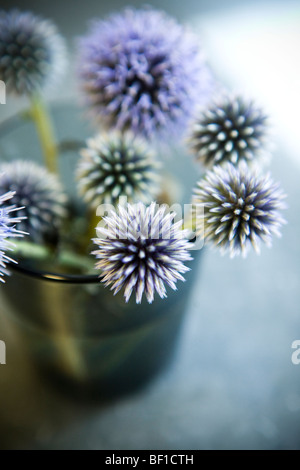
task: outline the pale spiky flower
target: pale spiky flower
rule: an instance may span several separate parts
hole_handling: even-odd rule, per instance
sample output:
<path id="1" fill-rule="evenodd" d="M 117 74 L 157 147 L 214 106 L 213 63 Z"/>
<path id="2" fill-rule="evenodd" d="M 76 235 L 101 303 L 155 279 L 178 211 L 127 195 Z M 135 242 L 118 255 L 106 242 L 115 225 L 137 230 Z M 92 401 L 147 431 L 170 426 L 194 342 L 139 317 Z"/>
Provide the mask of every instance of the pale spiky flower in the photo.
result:
<path id="1" fill-rule="evenodd" d="M 38 241 L 50 240 L 56 237 L 63 219 L 66 215 L 66 197 L 57 176 L 49 172 L 44 168 L 30 161 L 25 161 L 19 160 L 0 165 L 0 192 L 10 191 L 14 191 L 14 195 L 11 199 L 12 204 L 21 209 L 15 209 L 15 216 L 24 218 L 19 224 L 19 228 L 28 233 L 33 240 Z"/>
<path id="2" fill-rule="evenodd" d="M 29 94 L 39 91 L 52 84 L 62 72 L 65 66 L 66 56 L 66 49 L 64 41 L 62 37 L 58 32 L 56 27 L 51 21 L 43 19 L 29 12 L 21 12 L 17 10 L 6 11 L 0 10 L 0 78 L 6 85 L 7 91 L 18 95 Z"/>
<path id="3" fill-rule="evenodd" d="M 7 269 L 6 267 L 7 263 L 16 262 L 5 253 L 8 251 L 12 251 L 14 247 L 13 243 L 10 240 L 10 238 L 17 237 L 21 237 L 25 234 L 21 231 L 16 229 L 16 224 L 21 224 L 22 218 L 17 216 L 17 211 L 20 210 L 13 205 L 11 203 L 15 193 L 11 191 L 8 192 L 0 196 L 0 282 L 4 282 L 3 275 L 8 273 Z"/>
<path id="4" fill-rule="evenodd" d="M 160 131 L 170 131 L 176 129 L 176 133 L 181 132 L 197 103 L 202 104 L 206 102 L 212 91 L 212 76 L 205 62 L 198 38 L 180 25 L 165 13 L 150 8 L 137 10 L 129 7 L 123 13 L 110 16 L 106 21 L 95 22 L 87 36 L 82 38 L 80 46 L 79 72 L 82 86 L 89 106 L 95 117 L 108 127 L 127 130 L 150 137 Z"/>
<path id="5" fill-rule="evenodd" d="M 108 134 L 100 134 L 96 138 L 88 140 L 86 148 L 81 151 L 82 159 L 79 164 L 77 172 L 78 185 L 79 189 L 85 200 L 91 207 L 96 208 L 103 203 L 108 203 L 115 204 L 120 196 L 126 196 L 129 202 L 135 202 L 142 201 L 146 203 L 151 202 L 158 189 L 158 173 L 157 169 L 158 165 L 154 158 L 154 155 L 147 142 L 140 138 L 135 137 L 130 133 L 123 133 L 113 132 Z"/>
<path id="6" fill-rule="evenodd" d="M 119 205 L 119 212 L 111 211 L 108 217 L 104 218 L 107 228 L 99 228 L 100 237 L 93 241 L 99 246 L 93 253 L 99 261 L 96 264 L 96 268 L 102 270 L 101 277 L 106 286 L 110 286 L 115 294 L 124 288 L 124 295 L 127 303 L 133 291 L 136 296 L 136 302 L 140 304 L 144 293 L 149 303 L 153 302 L 155 290 L 161 298 L 167 297 L 165 284 L 176 290 L 176 280 L 185 280 L 181 274 L 189 270 L 183 263 L 192 259 L 189 253 L 189 242 L 184 238 L 185 232 L 179 229 L 183 222 L 173 223 L 175 213 L 165 213 L 165 206 L 159 207 L 154 203 L 147 207 L 141 203 L 134 205 L 128 204 L 126 208 Z"/>
<path id="7" fill-rule="evenodd" d="M 281 236 L 279 230 L 281 226 L 285 222 L 280 213 L 285 207 L 283 201 L 284 195 L 278 184 L 274 183 L 269 175 L 261 175 L 256 171 L 251 171 L 243 161 L 237 168 L 228 162 L 224 167 L 217 166 L 207 173 L 204 179 L 200 180 L 194 192 L 193 203 L 204 205 L 203 217 L 198 218 L 196 225 L 197 235 L 220 248 L 222 252 L 230 252 L 232 257 L 241 253 L 245 255 L 251 245 L 259 252 L 259 241 L 261 240 L 270 246 L 273 235 Z"/>
<path id="8" fill-rule="evenodd" d="M 225 96 L 221 99 L 202 111 L 193 125 L 190 137 L 190 142 L 191 148 L 199 161 L 202 162 L 205 167 L 210 168 L 216 164 L 222 164 L 229 161 L 235 165 L 242 160 L 251 161 L 256 158 L 264 155 L 267 132 L 267 117 L 262 110 L 257 107 L 253 101 L 248 101 L 239 96 Z"/>

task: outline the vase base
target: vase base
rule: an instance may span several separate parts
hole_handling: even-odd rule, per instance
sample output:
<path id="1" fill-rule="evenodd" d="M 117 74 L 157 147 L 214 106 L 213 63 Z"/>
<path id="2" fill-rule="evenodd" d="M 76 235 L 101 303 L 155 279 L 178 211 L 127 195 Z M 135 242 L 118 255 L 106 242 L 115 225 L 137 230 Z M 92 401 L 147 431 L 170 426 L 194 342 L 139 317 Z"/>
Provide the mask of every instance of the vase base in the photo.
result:
<path id="1" fill-rule="evenodd" d="M 166 351 L 163 358 L 162 354 L 159 359 L 159 363 L 143 364 L 144 368 L 131 370 L 124 368 L 122 372 L 118 371 L 104 377 L 96 378 L 85 377 L 81 379 L 69 376 L 50 367 L 48 368 L 43 364 L 36 364 L 37 372 L 46 386 L 49 386 L 59 393 L 67 397 L 72 400 L 78 401 L 101 402 L 107 403 L 132 394 L 138 393 L 145 389 L 158 379 L 167 368 L 171 367 L 174 362 L 174 355 L 177 355 L 173 345 L 172 350 Z"/>

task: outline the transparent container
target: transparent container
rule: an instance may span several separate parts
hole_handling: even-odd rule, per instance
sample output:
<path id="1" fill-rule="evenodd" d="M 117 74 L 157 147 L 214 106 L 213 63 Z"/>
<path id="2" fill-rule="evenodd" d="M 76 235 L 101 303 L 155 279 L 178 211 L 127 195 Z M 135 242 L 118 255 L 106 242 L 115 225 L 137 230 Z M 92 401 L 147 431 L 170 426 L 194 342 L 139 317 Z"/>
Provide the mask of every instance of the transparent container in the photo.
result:
<path id="1" fill-rule="evenodd" d="M 168 290 L 168 298 L 161 300 L 157 294 L 152 305 L 144 301 L 138 306 L 133 298 L 126 305 L 122 292 L 113 297 L 112 292 L 103 286 L 95 276 L 68 275 L 36 271 L 27 261 L 26 266 L 21 263 L 6 280 L 0 291 L 4 311 L 22 335 L 24 341 L 19 345 L 27 348 L 34 362 L 45 377 L 73 395 L 104 397 L 118 396 L 140 388 L 169 364 L 173 356 L 195 276 L 195 270 L 186 273 L 186 283 L 178 282 L 178 291 Z M 64 148 L 64 155 L 60 160 L 61 170 L 70 195 L 76 201 L 72 176 L 78 157 L 77 144 L 74 140 L 82 142 L 93 133 L 87 126 L 75 106 L 64 105 L 53 108 L 53 112 L 59 140 Z M 40 149 L 32 123 L 16 118 L 0 126 L 0 149 L 2 160 L 10 161 L 16 158 L 27 158 L 41 163 Z M 193 167 L 188 165 L 186 157 L 167 161 L 167 165 L 172 164 L 172 172 L 183 188 L 181 199 L 188 198 L 196 177 Z M 199 259 L 199 251 L 192 251 L 194 261 L 187 264 L 192 268 Z"/>

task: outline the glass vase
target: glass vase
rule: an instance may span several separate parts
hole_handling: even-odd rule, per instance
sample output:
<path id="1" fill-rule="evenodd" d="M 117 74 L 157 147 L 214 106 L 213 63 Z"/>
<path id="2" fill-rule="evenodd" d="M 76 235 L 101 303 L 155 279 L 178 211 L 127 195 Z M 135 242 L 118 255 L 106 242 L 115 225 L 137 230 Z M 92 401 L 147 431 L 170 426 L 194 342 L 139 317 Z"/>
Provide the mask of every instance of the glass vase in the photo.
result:
<path id="1" fill-rule="evenodd" d="M 177 291 L 168 290 L 168 298 L 161 300 L 157 294 L 152 305 L 144 301 L 138 306 L 132 298 L 127 305 L 121 292 L 114 297 L 111 291 L 90 276 L 64 276 L 60 274 L 38 273 L 28 261 L 25 269 L 22 264 L 8 277 L 0 292 L 3 313 L 7 315 L 22 335 L 22 347 L 26 347 L 39 370 L 48 380 L 74 395 L 101 397 L 114 397 L 138 389 L 166 367 L 173 357 L 195 276 L 195 269 L 187 273 L 185 283 L 179 282 Z M 77 198 L 72 177 L 78 158 L 78 153 L 76 141 L 82 142 L 93 133 L 74 106 L 68 105 L 55 106 L 53 113 L 59 141 L 64 147 L 64 154 L 59 163 L 70 197 Z M 40 151 L 33 124 L 16 118 L 0 126 L 0 150 L 3 160 L 28 159 L 41 163 Z M 165 162 L 172 167 L 172 174 L 181 188 L 181 203 L 187 199 L 196 176 L 193 167 L 186 164 L 186 160 L 177 158 Z M 192 251 L 194 261 L 187 264 L 192 268 L 199 260 L 200 251 Z"/>

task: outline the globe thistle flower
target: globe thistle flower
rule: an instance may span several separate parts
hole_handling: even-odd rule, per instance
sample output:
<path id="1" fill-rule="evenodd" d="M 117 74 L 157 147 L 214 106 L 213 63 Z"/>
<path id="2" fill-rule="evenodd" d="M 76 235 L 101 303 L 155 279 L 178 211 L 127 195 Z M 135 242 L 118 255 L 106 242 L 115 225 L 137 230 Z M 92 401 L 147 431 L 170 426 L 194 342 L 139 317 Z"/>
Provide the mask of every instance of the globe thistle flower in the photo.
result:
<path id="1" fill-rule="evenodd" d="M 197 234 L 221 249 L 222 253 L 229 251 L 232 257 L 240 253 L 246 255 L 251 244 L 258 253 L 260 240 L 271 246 L 272 235 L 280 236 L 279 230 L 284 221 L 279 211 L 285 208 L 283 201 L 284 195 L 279 186 L 271 180 L 270 175 L 262 176 L 256 171 L 250 171 L 244 162 L 235 168 L 230 162 L 223 166 L 215 167 L 207 173 L 205 178 L 200 181 L 194 192 L 194 204 L 202 204 L 204 208 L 203 216 L 196 221 L 196 228 Z"/>
<path id="2" fill-rule="evenodd" d="M 135 202 L 142 201 L 149 204 L 158 190 L 158 177 L 157 170 L 158 164 L 154 161 L 154 156 L 148 145 L 143 139 L 135 137 L 130 133 L 121 134 L 116 132 L 106 135 L 98 135 L 96 138 L 88 140 L 88 147 L 82 150 L 82 159 L 79 164 L 77 172 L 78 184 L 79 190 L 86 202 L 94 208 L 103 203 L 108 203 L 115 204 L 120 196 L 125 195 L 130 202 Z"/>
<path id="3" fill-rule="evenodd" d="M 4 81 L 6 85 L 7 91 L 18 95 L 31 94 L 42 89 L 53 82 L 61 73 L 64 68 L 65 62 L 66 50 L 64 41 L 62 37 L 58 32 L 55 25 L 51 21 L 45 20 L 28 12 L 21 12 L 17 10 L 7 11 L 0 10 L 0 79 Z"/>
<path id="4" fill-rule="evenodd" d="M 119 213 L 112 210 L 108 217 L 104 218 L 107 228 L 98 228 L 102 237 L 94 240 L 99 248 L 93 252 L 98 260 L 95 267 L 102 270 L 101 277 L 106 286 L 110 285 L 115 294 L 124 288 L 124 295 L 127 303 L 133 291 L 135 292 L 137 304 L 141 302 L 144 293 L 149 303 L 153 302 L 155 290 L 161 298 L 167 297 L 165 283 L 176 291 L 176 283 L 178 279 L 184 281 L 182 274 L 190 269 L 182 263 L 192 259 L 188 251 L 189 243 L 184 237 L 185 232 L 180 229 L 182 222 L 173 223 L 174 213 L 165 214 L 165 206 L 158 208 L 154 202 L 146 208 L 141 202 L 135 205 L 128 204 L 126 208 L 119 205 Z"/>
<path id="5" fill-rule="evenodd" d="M 267 117 L 262 110 L 257 107 L 253 101 L 247 101 L 240 96 L 234 97 L 225 96 L 220 101 L 215 103 L 202 112 L 193 125 L 190 140 L 191 148 L 198 159 L 206 167 L 210 168 L 216 164 L 222 164 L 229 161 L 236 165 L 240 160 L 250 161 L 264 153 L 264 146 L 266 142 L 267 128 Z"/>
<path id="6" fill-rule="evenodd" d="M 64 194 L 60 183 L 55 175 L 50 173 L 44 168 L 32 162 L 24 161 L 20 160 L 0 165 L 0 173 L 3 173 L 0 178 L 0 192 L 10 191 L 14 191 L 14 195 L 11 199 L 11 203 L 19 209 L 15 209 L 15 216 L 21 219 L 19 226 L 20 230 L 29 233 L 31 239 L 38 242 L 49 241 L 56 239 L 58 230 L 66 213 L 66 197 Z"/>
<path id="7" fill-rule="evenodd" d="M 15 193 L 11 191 L 8 192 L 0 196 L 0 282 L 4 282 L 3 278 L 4 274 L 8 274 L 6 267 L 7 263 L 16 262 L 11 258 L 5 252 L 13 250 L 14 246 L 12 242 L 8 239 L 15 237 L 21 237 L 25 234 L 21 231 L 16 229 L 16 224 L 19 224 L 23 218 L 17 216 L 15 212 L 19 210 L 15 206 L 9 205 L 14 196 Z"/>
<path id="8" fill-rule="evenodd" d="M 181 129 L 190 115 L 196 102 L 201 103 L 205 102 L 212 89 L 211 75 L 203 57 L 197 38 L 178 24 L 171 18 L 162 12 L 151 9 L 127 9 L 121 14 L 112 15 L 105 21 L 96 22 L 87 36 L 81 40 L 80 49 L 79 72 L 83 89 L 90 107 L 96 117 L 109 128 L 113 127 L 122 130 L 129 130 L 149 137 L 158 131 L 176 129 Z"/>

